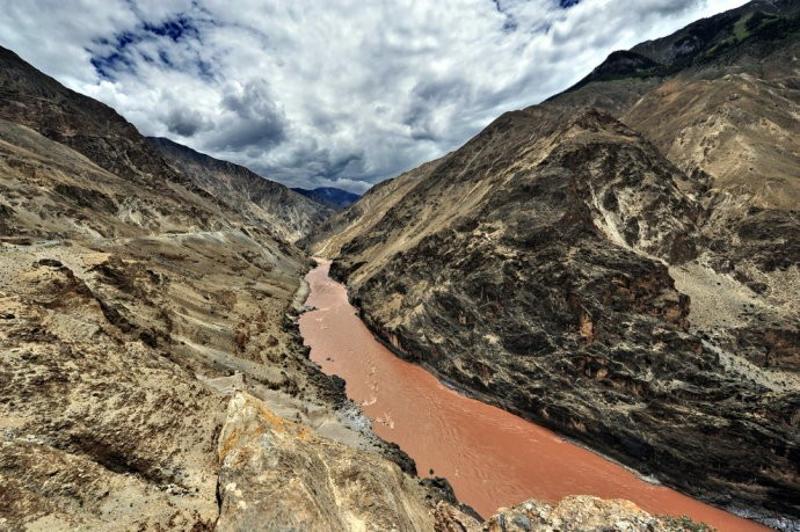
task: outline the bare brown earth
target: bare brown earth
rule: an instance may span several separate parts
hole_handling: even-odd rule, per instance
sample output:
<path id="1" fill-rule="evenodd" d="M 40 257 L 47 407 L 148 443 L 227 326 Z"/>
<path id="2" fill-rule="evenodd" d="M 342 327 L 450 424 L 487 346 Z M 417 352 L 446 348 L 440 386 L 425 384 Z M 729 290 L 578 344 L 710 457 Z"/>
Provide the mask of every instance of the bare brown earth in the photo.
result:
<path id="1" fill-rule="evenodd" d="M 328 221 L 328 230 L 307 243 L 311 251 L 334 259 L 333 274 L 346 281 L 369 326 L 401 355 L 419 362 L 464 390 L 572 436 L 677 488 L 726 507 L 753 513 L 775 526 L 797 526 L 800 496 L 800 384 L 797 361 L 800 351 L 800 223 L 798 185 L 800 150 L 798 2 L 761 1 L 693 25 L 675 35 L 616 54 L 573 89 L 541 105 L 504 115 L 456 152 L 367 193 L 359 203 Z"/>

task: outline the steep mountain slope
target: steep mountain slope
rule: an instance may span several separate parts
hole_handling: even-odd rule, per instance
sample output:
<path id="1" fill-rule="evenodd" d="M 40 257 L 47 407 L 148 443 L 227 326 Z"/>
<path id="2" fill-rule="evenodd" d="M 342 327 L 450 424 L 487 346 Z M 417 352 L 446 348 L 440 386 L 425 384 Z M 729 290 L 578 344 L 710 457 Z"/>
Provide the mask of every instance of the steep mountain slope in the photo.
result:
<path id="1" fill-rule="evenodd" d="M 70 90 L 48 76 L 34 69 L 11 51 L 0 47 L 0 117 L 11 122 L 27 126 L 48 138 L 65 145 L 84 155 L 101 167 L 122 177 L 160 188 L 167 186 L 165 181 L 181 182 L 185 180 L 171 170 L 132 125 L 106 105 Z"/>
<path id="2" fill-rule="evenodd" d="M 356 204 L 342 212 L 330 218 L 314 234 L 297 243 L 302 246 L 312 246 L 316 254 L 333 257 L 339 254 L 342 245 L 352 240 L 358 236 L 366 234 L 381 220 L 388 210 L 404 197 L 407 192 L 415 186 L 435 168 L 438 161 L 433 161 L 393 179 L 387 180 L 371 188 Z"/>
<path id="3" fill-rule="evenodd" d="M 435 486 L 408 475 L 415 466 L 399 449 L 376 438 L 356 407 L 345 399 L 341 382 L 323 375 L 309 359 L 293 323 L 305 294 L 300 280 L 308 266 L 305 258 L 262 219 L 239 213 L 238 206 L 258 211 L 263 205 L 226 204 L 169 166 L 129 124 L 105 106 L 69 91 L 4 50 L 0 79 L 0 187 L 0 484 L 0 529 L 192 530 L 237 529 L 240 524 L 273 519 L 275 528 L 338 529 L 337 523 L 378 522 L 397 529 L 433 528 L 435 504 L 459 512 L 445 484 Z M 320 498 L 298 496 L 316 492 L 322 484 L 331 488 Z M 254 455 L 267 441 L 278 454 Z M 315 464 L 310 470 L 295 467 L 298 462 Z M 276 484 L 264 484 L 265 475 L 271 475 Z"/>
<path id="4" fill-rule="evenodd" d="M 309 199 L 282 185 L 264 178 L 246 168 L 229 162 L 216 159 L 164 138 L 149 138 L 148 140 L 177 171 L 190 179 L 200 187 L 232 209 L 238 212 L 251 223 L 266 222 L 280 236 L 288 241 L 293 242 L 315 230 L 333 212 L 330 208 Z"/>
<path id="5" fill-rule="evenodd" d="M 674 36 L 613 55 L 584 82 L 544 104 L 502 116 L 461 149 L 435 163 L 368 193 L 355 206 L 329 220 L 322 235 L 307 244 L 312 252 L 335 258 L 333 271 L 346 281 L 372 328 L 400 354 L 424 364 L 461 389 L 554 428 L 688 492 L 732 508 L 745 508 L 761 516 L 800 516 L 800 479 L 796 467 L 800 454 L 800 377 L 797 364 L 800 353 L 800 262 L 797 175 L 800 133 L 797 1 L 758 2 L 693 25 Z"/>
<path id="6" fill-rule="evenodd" d="M 800 3 L 796 0 L 750 2 L 741 8 L 693 24 L 668 37 L 639 45 L 629 51 L 612 54 L 607 61 L 572 89 L 549 100 L 548 104 L 570 107 L 589 105 L 603 109 L 644 134 L 671 160 L 686 172 L 699 168 L 714 177 L 714 187 L 752 196 L 750 203 L 758 207 L 796 210 L 800 189 L 797 170 L 800 165 L 800 142 L 795 130 L 800 108 L 800 86 L 796 80 L 800 64 Z"/>
<path id="7" fill-rule="evenodd" d="M 293 188 L 293 190 L 321 204 L 336 210 L 340 210 L 348 207 L 357 201 L 360 195 L 336 188 L 328 187 L 320 187 L 312 190 L 299 188 Z"/>

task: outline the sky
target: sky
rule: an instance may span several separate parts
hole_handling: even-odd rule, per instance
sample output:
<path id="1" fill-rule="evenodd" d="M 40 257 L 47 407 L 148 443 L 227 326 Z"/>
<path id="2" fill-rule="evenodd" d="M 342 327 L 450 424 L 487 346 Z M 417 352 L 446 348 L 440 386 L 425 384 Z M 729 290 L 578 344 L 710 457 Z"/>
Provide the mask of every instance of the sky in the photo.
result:
<path id="1" fill-rule="evenodd" d="M 0 0 L 0 44 L 71 88 L 112 106 L 146 135 L 166 137 L 216 157 L 242 164 L 262 175 L 288 185 L 309 188 L 332 186 L 362 193 L 372 185 L 456 149 L 503 112 L 532 105 L 580 80 L 613 51 L 670 33 L 699 18 L 742 5 L 744 0 L 73 0 Z"/>

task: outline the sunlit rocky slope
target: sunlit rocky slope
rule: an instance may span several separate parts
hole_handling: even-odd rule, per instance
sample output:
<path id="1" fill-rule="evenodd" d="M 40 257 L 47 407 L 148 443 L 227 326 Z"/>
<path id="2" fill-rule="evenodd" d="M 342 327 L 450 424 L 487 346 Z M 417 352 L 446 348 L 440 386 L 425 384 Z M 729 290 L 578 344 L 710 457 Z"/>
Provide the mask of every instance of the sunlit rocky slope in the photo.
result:
<path id="1" fill-rule="evenodd" d="M 8 51 L 0 49 L 0 485 L 0 529 L 96 530 L 163 530 L 248 529 L 256 522 L 277 529 L 339 530 L 370 521 L 403 530 L 434 528 L 433 506 L 449 494 L 410 477 L 414 465 L 400 450 L 377 439 L 353 405 L 345 401 L 341 382 L 326 377 L 309 361 L 293 321 L 304 295 L 301 280 L 309 265 L 305 256 L 283 238 L 309 230 L 311 219 L 289 228 L 297 219 L 269 209 L 285 200 L 315 206 L 274 183 L 250 188 L 255 197 L 223 193 L 236 179 L 253 180 L 240 169 L 197 176 L 172 159 L 169 163 L 127 122 L 108 107 L 65 89 Z M 273 453 L 258 455 L 263 443 L 270 442 Z"/>
<path id="2" fill-rule="evenodd" d="M 757 1 L 690 26 L 672 36 L 616 53 L 577 86 L 541 105 L 503 115 L 458 151 L 375 188 L 349 209 L 328 221 L 324 233 L 305 243 L 311 251 L 335 259 L 333 271 L 346 282 L 373 329 L 401 355 L 415 359 L 461 389 L 547 425 L 689 493 L 767 518 L 800 518 L 800 374 L 800 172 L 800 2 Z"/>

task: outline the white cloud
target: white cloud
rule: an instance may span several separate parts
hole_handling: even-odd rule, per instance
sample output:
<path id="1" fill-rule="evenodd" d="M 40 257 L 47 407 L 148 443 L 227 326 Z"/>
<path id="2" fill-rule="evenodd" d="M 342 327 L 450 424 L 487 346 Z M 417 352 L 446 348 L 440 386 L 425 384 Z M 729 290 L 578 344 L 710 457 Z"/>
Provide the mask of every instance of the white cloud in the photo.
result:
<path id="1" fill-rule="evenodd" d="M 669 33 L 695 19 L 741 5 L 744 0 L 640 0 L 636 2 L 585 0 L 565 11 L 556 0 L 405 0 L 389 2 L 294 0 L 129 0 L 0 0 L 0 43 L 66 84 L 113 106 L 146 134 L 165 136 L 213 155 L 242 163 L 263 174 L 294 186 L 338 186 L 360 192 L 371 184 L 456 148 L 503 111 L 531 105 L 577 81 L 615 49 L 627 48 L 643 40 Z"/>

